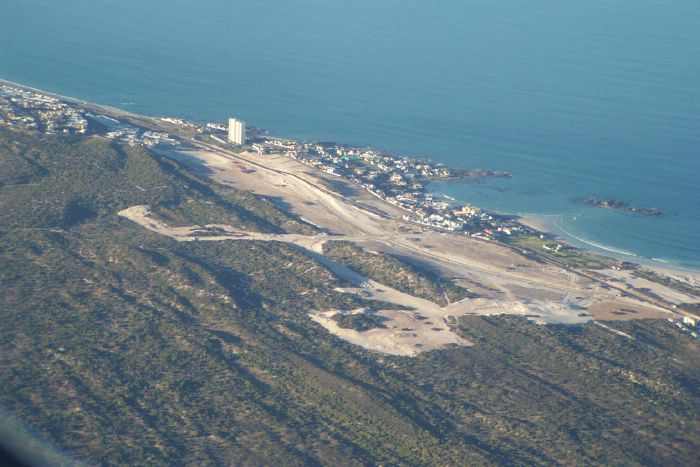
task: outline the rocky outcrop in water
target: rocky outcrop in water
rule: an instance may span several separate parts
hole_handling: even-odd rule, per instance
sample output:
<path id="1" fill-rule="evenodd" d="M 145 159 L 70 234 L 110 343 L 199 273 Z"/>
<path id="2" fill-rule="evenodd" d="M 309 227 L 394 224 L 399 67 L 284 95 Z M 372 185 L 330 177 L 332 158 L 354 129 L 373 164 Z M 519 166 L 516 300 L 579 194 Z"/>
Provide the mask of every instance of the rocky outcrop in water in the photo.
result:
<path id="1" fill-rule="evenodd" d="M 635 213 L 643 216 L 656 217 L 663 215 L 663 213 L 660 209 L 654 208 L 633 207 L 623 201 L 608 199 L 601 199 L 589 197 L 582 200 L 583 204 L 609 209 Z"/>

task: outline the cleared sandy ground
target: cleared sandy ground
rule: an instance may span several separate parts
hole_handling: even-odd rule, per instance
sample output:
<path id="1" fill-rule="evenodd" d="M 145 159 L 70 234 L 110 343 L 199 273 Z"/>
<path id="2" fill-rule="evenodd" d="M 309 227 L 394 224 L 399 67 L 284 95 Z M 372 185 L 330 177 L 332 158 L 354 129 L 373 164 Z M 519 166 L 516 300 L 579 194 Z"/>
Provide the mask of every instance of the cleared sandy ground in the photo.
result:
<path id="1" fill-rule="evenodd" d="M 430 319 L 417 320 L 425 317 L 419 313 L 400 311 L 382 311 L 377 314 L 386 318 L 387 329 L 379 328 L 361 332 L 339 327 L 331 317 L 336 313 L 331 311 L 311 314 L 313 320 L 337 336 L 349 342 L 367 349 L 393 355 L 411 356 L 423 351 L 460 346 L 473 345 L 469 341 L 461 338 L 453 332 L 449 328 L 443 320 L 436 322 Z M 362 312 L 362 310 L 353 310 L 350 312 Z"/>
<path id="2" fill-rule="evenodd" d="M 673 304 L 690 303 L 699 303 L 700 299 L 698 297 L 684 293 L 680 291 L 644 278 L 634 276 L 631 271 L 606 269 L 599 272 L 609 277 L 613 280 L 628 288 L 648 288 L 668 302 Z M 700 282 L 696 273 L 667 270 L 659 268 L 653 268 L 657 271 L 664 271 L 663 273 L 668 276 L 687 283 L 696 287 L 700 287 Z"/>
<path id="3" fill-rule="evenodd" d="M 413 355 L 421 351 L 460 345 L 471 344 L 453 333 L 446 324 L 444 309 L 431 302 L 396 290 L 366 278 L 327 258 L 316 254 L 317 258 L 337 275 L 356 285 L 357 287 L 338 289 L 339 291 L 410 307 L 413 311 L 378 310 L 378 314 L 386 319 L 386 327 L 363 332 L 340 328 L 331 317 L 338 313 L 352 313 L 360 310 L 334 310 L 310 313 L 310 317 L 333 333 L 346 340 L 369 349 L 395 355 Z M 290 243 L 311 251 L 320 251 L 323 243 L 329 239 L 328 235 L 307 236 L 292 234 L 270 234 L 251 232 L 242 232 L 229 225 L 215 224 L 199 226 L 171 227 L 153 217 L 148 206 L 138 205 L 121 211 L 118 214 L 154 232 L 171 237 L 178 241 L 223 241 L 242 240 L 275 241 Z M 200 234 L 213 227 L 223 230 L 226 234 L 214 236 Z"/>
<path id="4" fill-rule="evenodd" d="M 340 328 L 331 317 L 336 313 L 352 313 L 358 310 L 326 310 L 310 313 L 312 319 L 341 338 L 369 349 L 396 355 L 414 355 L 419 352 L 452 346 L 470 344 L 451 331 L 446 323 L 452 316 L 513 314 L 524 316 L 539 323 L 580 323 L 595 319 L 668 318 L 674 313 L 650 303 L 623 296 L 623 292 L 554 265 L 538 263 L 496 243 L 476 240 L 464 235 L 430 230 L 399 220 L 404 211 L 366 192 L 348 181 L 324 174 L 286 157 L 237 153 L 211 146 L 203 146 L 196 150 L 162 152 L 219 183 L 270 197 L 286 209 L 328 232 L 311 236 L 246 232 L 227 225 L 171 227 L 152 217 L 147 206 L 135 206 L 118 213 L 148 229 L 181 241 L 213 241 L 254 240 L 287 242 L 305 249 L 337 274 L 357 285 L 343 292 L 411 307 L 412 311 L 377 311 L 385 320 L 386 328 L 361 332 Z M 442 308 L 431 302 L 403 293 L 362 277 L 322 255 L 322 244 L 330 239 L 353 241 L 372 251 L 392 254 L 433 270 L 479 294 L 479 298 L 462 300 Z M 214 226 L 226 233 L 214 236 L 198 234 Z M 661 291 L 671 297 L 673 290 Z M 659 285 L 654 283 L 652 289 L 659 290 Z"/>

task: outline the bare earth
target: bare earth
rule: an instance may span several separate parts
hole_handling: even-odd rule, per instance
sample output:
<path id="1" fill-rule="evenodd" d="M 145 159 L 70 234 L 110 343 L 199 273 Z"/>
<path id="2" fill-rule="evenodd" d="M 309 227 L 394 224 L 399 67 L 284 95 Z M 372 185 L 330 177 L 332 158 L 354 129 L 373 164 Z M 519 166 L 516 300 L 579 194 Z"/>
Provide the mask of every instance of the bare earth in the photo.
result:
<path id="1" fill-rule="evenodd" d="M 365 348 L 393 355 L 414 355 L 423 351 L 459 345 L 472 345 L 451 331 L 447 324 L 451 316 L 512 314 L 524 316 L 539 323 L 580 323 L 595 319 L 671 318 L 674 312 L 652 303 L 624 296 L 622 291 L 551 264 L 540 264 L 496 243 L 477 240 L 461 234 L 434 231 L 401 221 L 402 210 L 372 195 L 348 181 L 319 172 L 287 157 L 234 152 L 216 147 L 197 143 L 198 150 L 161 152 L 222 184 L 278 199 L 288 210 L 328 232 L 310 236 L 291 234 L 280 235 L 241 231 L 234 226 L 218 225 L 225 233 L 217 236 L 198 236 L 203 226 L 170 227 L 152 216 L 147 206 L 135 206 L 118 213 L 148 229 L 181 241 L 224 241 L 247 240 L 277 241 L 291 243 L 307 250 L 332 270 L 357 286 L 342 291 L 411 307 L 413 311 L 379 311 L 387 327 L 363 332 L 340 328 L 330 317 L 337 313 L 353 313 L 361 310 L 326 310 L 310 313 L 312 319 L 340 338 Z M 331 240 L 350 240 L 372 251 L 396 254 L 438 271 L 481 296 L 475 299 L 465 299 L 442 308 L 432 302 L 403 293 L 362 277 L 321 255 L 323 242 Z M 697 301 L 675 291 L 631 277 L 624 277 L 642 287 L 649 287 L 676 303 Z"/>

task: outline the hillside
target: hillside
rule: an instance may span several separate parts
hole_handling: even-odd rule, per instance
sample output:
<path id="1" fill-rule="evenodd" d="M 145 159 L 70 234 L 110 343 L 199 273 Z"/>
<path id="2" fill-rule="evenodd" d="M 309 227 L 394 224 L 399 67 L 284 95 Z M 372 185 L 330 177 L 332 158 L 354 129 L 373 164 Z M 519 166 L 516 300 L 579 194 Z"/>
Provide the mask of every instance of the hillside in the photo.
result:
<path id="1" fill-rule="evenodd" d="M 249 231 L 311 234 L 316 228 L 278 208 L 272 200 L 195 177 L 176 163 L 137 147 L 120 146 L 102 138 L 49 137 L 0 129 L 0 373 L 0 405 L 30 426 L 40 437 L 92 464 L 313 464 L 363 465 L 374 464 L 454 465 L 501 463 L 630 464 L 694 464 L 700 445 L 700 344 L 666 321 L 640 320 L 610 324 L 633 338 L 618 335 L 592 323 L 579 326 L 540 326 L 521 318 L 466 316 L 450 324 L 475 346 L 422 353 L 412 358 L 376 354 L 334 337 L 308 317 L 308 310 L 349 309 L 377 304 L 336 290 L 345 282 L 317 260 L 286 243 L 257 241 L 179 242 L 144 229 L 115 213 L 132 205 L 148 205 L 171 224 L 226 223 Z M 416 279 L 435 300 L 439 300 L 437 281 L 389 256 L 365 271 L 401 283 L 396 274 Z M 350 255 L 367 261 L 366 251 Z M 347 267 L 363 267 L 346 259 Z"/>
<path id="2" fill-rule="evenodd" d="M 390 255 L 370 253 L 347 241 L 334 241 L 325 244 L 323 250 L 325 255 L 368 277 L 393 288 L 431 301 L 443 307 L 454 301 L 477 296 L 469 290 L 455 284 L 448 279 L 444 280 L 437 274 Z"/>

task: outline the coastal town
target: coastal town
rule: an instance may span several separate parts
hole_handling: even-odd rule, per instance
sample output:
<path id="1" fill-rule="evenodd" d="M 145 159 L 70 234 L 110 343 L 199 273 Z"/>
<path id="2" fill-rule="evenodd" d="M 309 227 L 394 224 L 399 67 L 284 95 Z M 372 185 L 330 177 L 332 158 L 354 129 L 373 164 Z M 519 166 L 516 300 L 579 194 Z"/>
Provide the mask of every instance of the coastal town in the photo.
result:
<path id="1" fill-rule="evenodd" d="M 398 156 L 368 148 L 351 147 L 329 142 L 315 142 L 307 143 L 268 137 L 258 137 L 251 147 L 259 154 L 279 153 L 329 174 L 348 179 L 380 198 L 407 211 L 403 220 L 439 229 L 464 232 L 482 238 L 488 238 L 534 232 L 529 228 L 505 216 L 499 216 L 469 205 L 461 205 L 446 197 L 429 192 L 425 185 L 431 181 L 452 180 L 463 178 L 510 177 L 507 172 L 479 170 L 455 170 L 429 160 Z"/>
<path id="2" fill-rule="evenodd" d="M 209 143 L 262 157 L 277 155 L 289 158 L 334 177 L 341 177 L 352 182 L 376 197 L 398 207 L 403 211 L 402 220 L 426 228 L 466 235 L 477 239 L 507 243 L 528 256 L 532 252 L 559 260 L 572 258 L 571 266 L 579 265 L 580 250 L 520 222 L 515 217 L 499 215 L 430 191 L 428 186 L 430 182 L 454 180 L 476 181 L 486 178 L 510 178 L 511 174 L 501 170 L 455 169 L 428 159 L 401 156 L 367 147 L 359 147 L 323 141 L 302 142 L 268 135 L 265 130 L 253 127 L 246 128 L 245 122 L 232 118 L 227 122 L 211 122 L 197 123 L 180 118 L 168 117 L 130 119 L 85 102 L 48 94 L 29 88 L 0 82 L 0 125 L 14 126 L 49 134 L 82 135 L 98 134 L 120 143 L 169 150 L 185 149 L 195 142 Z M 609 265 L 615 269 L 635 269 L 639 265 L 625 261 L 612 261 Z"/>
<path id="3" fill-rule="evenodd" d="M 466 237 L 488 241 L 489 246 L 476 242 L 482 248 L 502 248 L 536 262 L 558 268 L 565 274 L 575 273 L 585 280 L 596 281 L 602 290 L 615 290 L 624 298 L 631 298 L 692 316 L 693 299 L 675 297 L 678 291 L 661 295 L 649 291 L 647 282 L 642 288 L 629 285 L 643 279 L 629 277 L 629 273 L 640 268 L 638 264 L 604 257 L 573 247 L 562 241 L 519 222 L 517 218 L 495 214 L 432 192 L 429 184 L 436 181 L 461 180 L 467 182 L 488 177 L 511 177 L 507 172 L 476 169 L 454 169 L 427 159 L 404 157 L 373 149 L 320 141 L 304 142 L 271 136 L 261 129 L 246 127 L 245 122 L 232 118 L 227 122 L 195 122 L 173 117 L 147 117 L 20 87 L 0 83 L 0 125 L 31 130 L 50 135 L 59 134 L 69 137 L 98 135 L 123 144 L 148 147 L 177 157 L 183 154 L 201 154 L 222 160 L 216 171 L 240 170 L 240 176 L 250 176 L 259 169 L 276 172 L 268 168 L 287 162 L 314 168 L 314 180 L 321 185 L 312 190 L 318 196 L 334 198 L 342 195 L 334 190 L 333 178 L 339 177 L 338 185 L 361 187 L 365 196 L 398 208 L 389 217 L 405 222 L 397 232 L 412 234 L 411 238 L 397 240 L 403 245 L 420 240 L 421 236 L 438 236 L 445 241 L 469 241 Z M 288 186 L 284 176 L 278 185 L 268 188 L 274 192 Z M 510 274 L 519 267 L 517 262 L 511 262 L 505 274 Z M 241 188 L 258 193 L 258 187 L 253 183 Z M 314 201 L 307 199 L 301 205 L 315 205 Z M 687 330 L 694 338 L 697 328 Z M 652 276 L 652 282 L 666 284 Z M 339 216 L 335 203 L 332 214 Z M 448 232 L 455 236 L 450 240 L 445 236 Z M 313 212 L 305 212 L 304 216 L 313 217 Z M 344 212 L 346 222 L 350 212 Z M 240 161 L 247 161 L 244 169 Z M 423 248 L 435 248 L 426 244 Z"/>
<path id="4" fill-rule="evenodd" d="M 0 124 L 34 130 L 47 134 L 83 135 L 92 132 L 104 132 L 105 136 L 116 141 L 132 145 L 142 145 L 148 147 L 162 146 L 166 145 L 175 146 L 179 144 L 175 137 L 167 133 L 139 128 L 104 115 L 90 113 L 78 106 L 55 97 L 28 89 L 0 83 Z"/>
<path id="5" fill-rule="evenodd" d="M 432 193 L 426 187 L 429 182 L 462 179 L 478 180 L 489 177 L 507 178 L 511 176 L 508 172 L 477 169 L 457 170 L 426 159 L 404 157 L 368 148 L 355 147 L 329 142 L 302 142 L 269 136 L 259 130 L 252 130 L 246 138 L 244 125 L 239 141 L 233 143 L 225 138 L 229 128 L 225 123 L 211 122 L 200 124 L 173 117 L 163 117 L 156 120 L 174 128 L 185 130 L 196 139 L 210 139 L 219 144 L 234 145 L 241 150 L 248 150 L 263 157 L 269 154 L 280 154 L 331 175 L 348 179 L 380 198 L 405 210 L 402 220 L 436 229 L 464 233 L 483 240 L 538 233 L 511 218 L 487 212 L 477 207 L 456 203 L 450 198 Z M 74 134 L 99 133 L 112 140 L 131 145 L 174 148 L 187 143 L 187 139 L 178 134 L 141 127 L 92 111 L 88 111 L 79 105 L 29 89 L 3 84 L 0 88 L 0 123 L 32 129 L 48 134 Z"/>
<path id="6" fill-rule="evenodd" d="M 13 125 L 35 130 L 48 134 L 83 134 L 87 132 L 88 123 L 83 111 L 62 101 L 57 98 L 10 85 L 0 84 L 0 124 Z"/>

